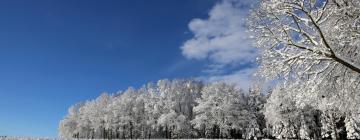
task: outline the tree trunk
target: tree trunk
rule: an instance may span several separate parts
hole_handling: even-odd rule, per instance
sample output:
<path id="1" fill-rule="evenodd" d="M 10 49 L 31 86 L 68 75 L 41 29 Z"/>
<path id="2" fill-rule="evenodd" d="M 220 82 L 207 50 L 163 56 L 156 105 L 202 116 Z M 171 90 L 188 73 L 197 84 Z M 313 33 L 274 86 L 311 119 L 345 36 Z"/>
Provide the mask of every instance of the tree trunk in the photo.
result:
<path id="1" fill-rule="evenodd" d="M 338 131 L 337 133 L 336 121 L 335 114 L 333 113 L 331 113 L 331 117 L 332 127 L 334 135 L 333 137 L 332 135 L 333 139 L 338 140 L 339 138 Z"/>
<path id="2" fill-rule="evenodd" d="M 166 137 L 165 135 L 166 139 L 170 138 L 168 136 L 168 126 L 166 124 L 165 133 Z"/>
<path id="3" fill-rule="evenodd" d="M 133 126 L 131 121 L 130 124 L 130 139 L 133 139 Z"/>
<path id="4" fill-rule="evenodd" d="M 124 140 L 125 138 L 125 126 L 124 124 L 123 129 L 122 136 Z"/>

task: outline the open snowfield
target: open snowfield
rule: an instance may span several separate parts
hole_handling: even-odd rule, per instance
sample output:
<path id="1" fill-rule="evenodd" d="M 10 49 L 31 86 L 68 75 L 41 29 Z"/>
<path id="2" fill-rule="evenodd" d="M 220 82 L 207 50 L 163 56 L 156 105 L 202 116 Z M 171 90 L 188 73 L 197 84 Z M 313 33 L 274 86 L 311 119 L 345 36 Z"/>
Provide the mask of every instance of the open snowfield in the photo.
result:
<path id="1" fill-rule="evenodd" d="M 0 136 L 0 140 L 65 140 L 63 139 L 58 138 L 54 138 L 38 137 L 24 137 L 8 136 Z"/>

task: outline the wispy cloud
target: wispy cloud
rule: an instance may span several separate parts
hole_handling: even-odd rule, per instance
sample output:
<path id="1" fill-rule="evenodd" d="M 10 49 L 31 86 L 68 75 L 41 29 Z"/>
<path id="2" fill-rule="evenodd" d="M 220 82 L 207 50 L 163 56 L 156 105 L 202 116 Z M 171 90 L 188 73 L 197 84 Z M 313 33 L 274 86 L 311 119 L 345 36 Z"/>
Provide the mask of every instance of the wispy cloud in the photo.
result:
<path id="1" fill-rule="evenodd" d="M 246 31 L 245 20 L 249 12 L 249 8 L 254 4 L 254 0 L 223 0 L 215 5 L 210 11 L 208 19 L 202 19 L 194 18 L 189 24 L 189 30 L 194 34 L 193 38 L 189 39 L 181 46 L 182 53 L 187 59 L 208 60 L 210 61 L 209 67 L 204 70 L 208 75 L 204 78 L 210 81 L 225 81 L 237 84 L 244 88 L 249 86 L 251 80 L 251 76 L 255 70 L 254 65 L 244 65 L 247 64 L 255 63 L 257 52 L 255 48 L 251 47 L 251 42 Z M 228 67 L 233 67 L 237 65 L 241 65 L 243 66 L 235 70 L 229 70 Z"/>
<path id="2" fill-rule="evenodd" d="M 253 72 L 257 69 L 255 68 L 246 68 L 239 70 L 227 75 L 220 75 L 210 76 L 205 79 L 210 82 L 219 81 L 224 81 L 224 82 L 236 84 L 239 88 L 245 89 L 245 90 L 251 86 L 252 83 L 253 85 L 254 80 L 252 74 L 253 76 Z"/>

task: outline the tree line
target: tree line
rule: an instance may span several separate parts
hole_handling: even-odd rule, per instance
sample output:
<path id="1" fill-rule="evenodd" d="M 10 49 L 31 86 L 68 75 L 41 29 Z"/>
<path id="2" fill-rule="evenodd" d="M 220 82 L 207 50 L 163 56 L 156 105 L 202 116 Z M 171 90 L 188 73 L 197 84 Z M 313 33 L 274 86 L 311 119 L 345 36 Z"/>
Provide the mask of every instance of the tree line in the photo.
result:
<path id="1" fill-rule="evenodd" d="M 110 95 L 106 93 L 101 94 L 97 99 L 79 103 L 71 107 L 68 114 L 60 123 L 59 128 L 61 136 L 68 138 L 197 138 L 201 137 L 212 138 L 228 138 L 255 137 L 260 130 L 265 126 L 263 116 L 259 111 L 262 107 L 265 98 L 259 92 L 255 90 L 251 92 L 250 96 L 245 95 L 243 91 L 235 88 L 235 86 L 222 83 L 217 83 L 205 85 L 201 82 L 193 80 L 160 80 L 155 84 L 150 83 L 139 89 L 130 88 L 125 91 Z"/>
<path id="2" fill-rule="evenodd" d="M 59 129 L 61 137 L 72 138 L 100 139 L 98 138 L 113 139 L 156 138 L 243 138 L 247 139 L 270 138 L 318 139 L 323 138 L 345 138 L 356 139 L 360 138 L 359 117 L 355 114 L 343 114 L 340 110 L 332 109 L 321 110 L 310 105 L 297 106 L 295 94 L 287 93 L 284 87 L 276 87 L 266 93 L 258 88 L 253 88 L 246 92 L 233 86 L 221 82 L 208 84 L 193 80 L 159 80 L 156 84 L 150 83 L 138 89 L 130 88 L 126 91 L 113 94 L 103 93 L 96 99 L 76 104 L 69 108 L 69 113 L 60 123 Z"/>

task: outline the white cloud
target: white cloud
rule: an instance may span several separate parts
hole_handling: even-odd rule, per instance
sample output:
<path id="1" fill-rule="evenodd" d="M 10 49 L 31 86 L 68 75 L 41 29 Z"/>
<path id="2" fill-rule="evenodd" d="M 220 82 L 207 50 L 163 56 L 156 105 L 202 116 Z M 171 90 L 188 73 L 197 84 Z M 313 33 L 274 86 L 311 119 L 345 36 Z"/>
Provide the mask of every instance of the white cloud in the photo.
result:
<path id="1" fill-rule="evenodd" d="M 255 59 L 257 55 L 256 49 L 251 46 L 251 42 L 246 32 L 245 21 L 251 5 L 254 4 L 254 0 L 223 0 L 215 5 L 211 10 L 207 19 L 193 19 L 189 24 L 190 31 L 194 34 L 193 38 L 187 40 L 181 47 L 182 53 L 187 59 L 210 60 L 209 67 L 205 70 L 209 75 L 201 78 L 211 82 L 216 81 L 223 81 L 236 84 L 243 88 L 248 88 L 251 83 L 253 74 L 256 68 L 250 66 L 246 67 L 242 67 L 238 69 L 229 71 L 226 69 L 230 65 L 242 65 L 251 63 L 255 63 Z M 227 74 L 222 74 L 223 71 L 227 71 Z"/>
<path id="2" fill-rule="evenodd" d="M 204 59 L 208 58 L 215 63 L 225 64 L 242 63 L 248 63 L 249 61 L 253 61 L 256 56 L 256 52 L 255 48 L 251 47 L 251 43 L 248 38 L 244 24 L 245 23 L 245 19 L 248 13 L 249 9 L 248 7 L 251 2 L 250 0 L 225 0 L 220 3 L 216 4 L 212 9 L 209 14 L 209 19 L 194 19 L 189 23 L 189 27 L 190 31 L 194 34 L 194 37 L 185 42 L 181 48 L 184 56 L 190 59 Z"/>
<path id="3" fill-rule="evenodd" d="M 227 75 L 211 76 L 205 79 L 206 80 L 210 82 L 219 81 L 228 82 L 226 83 L 236 84 L 237 86 L 238 87 L 243 89 L 246 90 L 250 87 L 250 85 L 254 83 L 255 80 L 253 79 L 254 77 L 252 76 L 256 68 L 247 68 L 235 72 L 231 74 Z"/>

